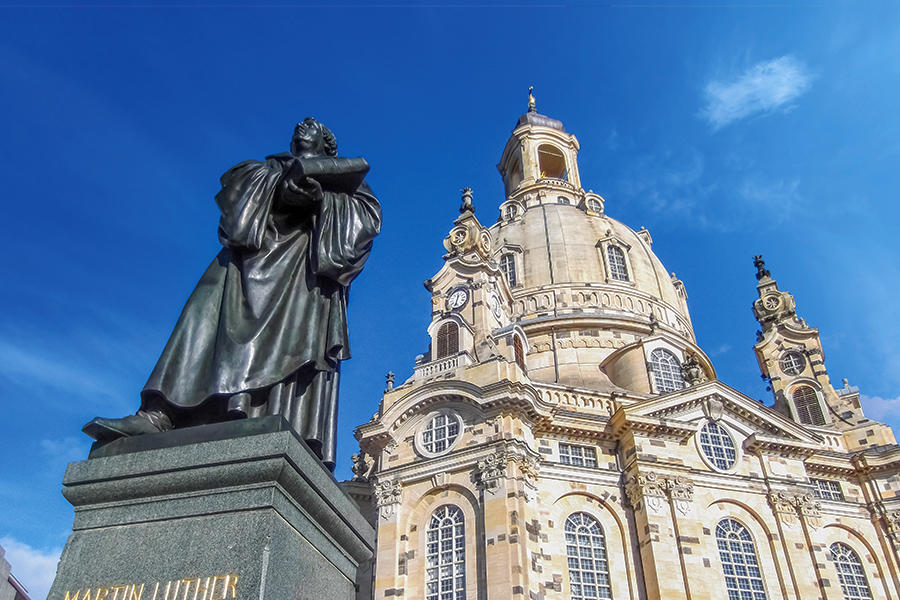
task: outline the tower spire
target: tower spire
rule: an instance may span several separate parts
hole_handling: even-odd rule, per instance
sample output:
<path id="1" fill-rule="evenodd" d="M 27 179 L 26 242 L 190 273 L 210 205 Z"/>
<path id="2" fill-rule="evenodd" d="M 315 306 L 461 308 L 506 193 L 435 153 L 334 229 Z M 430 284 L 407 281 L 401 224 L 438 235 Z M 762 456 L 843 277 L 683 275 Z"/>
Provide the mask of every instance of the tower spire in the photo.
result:
<path id="1" fill-rule="evenodd" d="M 535 99 L 533 95 L 533 86 L 530 85 L 528 95 L 528 108 L 527 113 L 537 113 L 536 104 Z"/>

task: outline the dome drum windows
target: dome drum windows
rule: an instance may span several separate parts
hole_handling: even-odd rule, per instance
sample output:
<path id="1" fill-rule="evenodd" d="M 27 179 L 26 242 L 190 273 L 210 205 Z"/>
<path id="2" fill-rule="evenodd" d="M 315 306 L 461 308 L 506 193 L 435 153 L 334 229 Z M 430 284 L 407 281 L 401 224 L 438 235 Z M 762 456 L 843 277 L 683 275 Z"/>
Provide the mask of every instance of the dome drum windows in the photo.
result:
<path id="1" fill-rule="evenodd" d="M 609 268 L 609 273 L 611 278 L 618 281 L 629 281 L 629 275 L 624 253 L 620 247 L 615 245 L 607 245 L 607 257 Z"/>
<path id="2" fill-rule="evenodd" d="M 501 271 L 505 277 L 510 288 L 515 287 L 518 283 L 518 277 L 516 268 L 515 255 L 512 253 L 506 253 L 501 256 L 499 266 Z"/>
<path id="3" fill-rule="evenodd" d="M 606 271 L 606 283 L 621 283 L 633 285 L 633 272 L 629 258 L 630 246 L 618 239 L 613 237 L 609 237 L 598 242 L 597 246 L 600 252 L 602 262 Z M 608 230 L 607 235 L 612 233 Z"/>
<path id="4" fill-rule="evenodd" d="M 650 354 L 650 370 L 652 374 L 652 381 L 655 387 L 656 393 L 664 394 L 683 389 L 685 384 L 680 361 L 673 353 L 663 348 L 655 348 Z"/>

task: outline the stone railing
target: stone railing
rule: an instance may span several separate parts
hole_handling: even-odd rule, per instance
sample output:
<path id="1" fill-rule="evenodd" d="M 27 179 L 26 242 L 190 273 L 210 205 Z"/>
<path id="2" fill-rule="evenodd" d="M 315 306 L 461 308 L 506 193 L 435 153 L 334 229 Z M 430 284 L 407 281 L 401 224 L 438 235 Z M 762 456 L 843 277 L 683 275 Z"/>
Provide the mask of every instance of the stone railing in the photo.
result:
<path id="1" fill-rule="evenodd" d="M 421 364 L 414 367 L 414 379 L 421 379 L 452 371 L 460 367 L 468 364 L 467 356 L 464 352 L 457 355 Z"/>
<path id="2" fill-rule="evenodd" d="M 604 415 L 610 416 L 617 410 L 619 403 L 609 396 L 582 390 L 577 390 L 570 388 L 534 383 L 535 387 L 544 401 L 562 408 L 581 410 L 586 410 Z"/>
<path id="3" fill-rule="evenodd" d="M 671 307 L 645 294 L 606 287 L 571 287 L 538 290 L 516 296 L 513 302 L 513 312 L 516 317 L 535 313 L 552 312 L 559 314 L 566 314 L 577 308 L 583 311 L 602 310 L 612 310 L 639 315 L 648 318 L 652 312 L 659 321 L 677 330 L 691 342 L 694 338 L 692 328 L 688 319 Z"/>

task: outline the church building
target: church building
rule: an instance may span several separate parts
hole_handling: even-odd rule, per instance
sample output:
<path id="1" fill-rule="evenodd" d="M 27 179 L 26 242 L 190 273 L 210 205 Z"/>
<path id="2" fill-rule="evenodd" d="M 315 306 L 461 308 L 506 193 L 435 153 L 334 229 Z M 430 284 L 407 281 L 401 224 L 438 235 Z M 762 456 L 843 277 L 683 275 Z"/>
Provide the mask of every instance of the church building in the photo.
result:
<path id="1" fill-rule="evenodd" d="M 831 384 L 819 335 L 757 257 L 758 298 L 752 308 L 761 326 L 754 353 L 775 397 L 771 408 L 718 381 L 713 363 L 695 339 L 684 284 L 668 272 L 653 251 L 650 231 L 632 229 L 606 214 L 603 197 L 582 187 L 577 160 L 579 142 L 559 121 L 537 113 L 532 97 L 502 152 L 498 168 L 507 192 L 486 226 L 475 216 L 471 190 L 465 189 L 459 215 L 444 241 L 444 266 L 425 284 L 431 294 L 430 350 L 416 359 L 412 377 L 395 386 L 391 377 L 374 418 L 356 430 L 361 452 L 355 457 L 354 480 L 343 484 L 377 527 L 377 552 L 370 571 L 361 574 L 360 597 L 420 600 L 587 600 L 600 598 L 666 600 L 900 600 L 900 449 L 889 426 L 866 418 L 855 386 Z"/>

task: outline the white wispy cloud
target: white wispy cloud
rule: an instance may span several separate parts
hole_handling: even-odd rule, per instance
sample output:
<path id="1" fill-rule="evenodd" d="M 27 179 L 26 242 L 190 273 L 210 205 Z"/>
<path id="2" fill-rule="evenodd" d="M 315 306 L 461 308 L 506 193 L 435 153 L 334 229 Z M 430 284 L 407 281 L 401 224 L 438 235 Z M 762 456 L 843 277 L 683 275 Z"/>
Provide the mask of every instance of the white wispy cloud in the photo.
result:
<path id="1" fill-rule="evenodd" d="M 13 574 L 27 589 L 32 600 L 45 600 L 55 577 L 58 563 L 63 548 L 54 548 L 43 551 L 32 547 L 11 537 L 4 537 L 0 539 L 0 544 L 6 551 L 5 558 L 11 565 Z"/>
<path id="2" fill-rule="evenodd" d="M 868 396 L 861 394 L 860 401 L 864 412 L 867 417 L 877 421 L 886 422 L 895 422 L 900 421 L 900 396 L 893 398 L 884 398 L 877 396 Z"/>
<path id="3" fill-rule="evenodd" d="M 757 63 L 736 77 L 728 80 L 715 80 L 708 82 L 705 87 L 706 105 L 699 114 L 710 123 L 715 130 L 733 122 L 755 114 L 769 112 L 782 107 L 787 110 L 794 108 L 790 103 L 808 90 L 815 76 L 803 62 L 789 55 L 768 61 Z"/>

